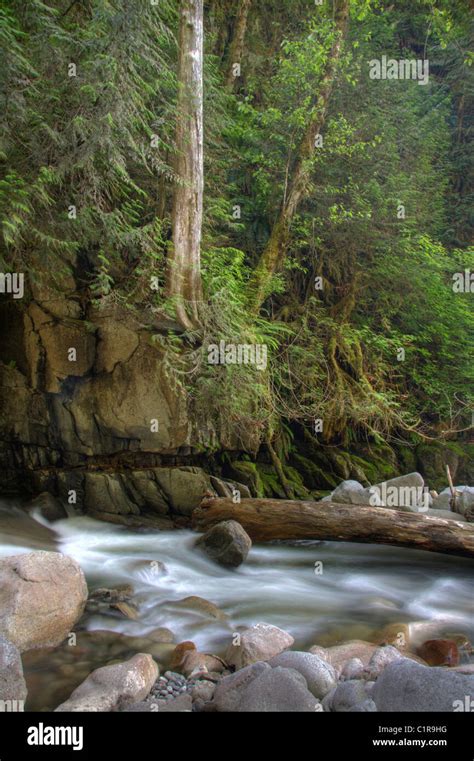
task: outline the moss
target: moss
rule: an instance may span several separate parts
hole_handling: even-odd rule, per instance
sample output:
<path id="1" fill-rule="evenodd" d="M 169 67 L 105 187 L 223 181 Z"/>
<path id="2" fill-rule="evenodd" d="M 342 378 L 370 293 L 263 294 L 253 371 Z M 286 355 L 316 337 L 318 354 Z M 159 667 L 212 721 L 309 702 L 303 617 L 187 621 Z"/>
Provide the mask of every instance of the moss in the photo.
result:
<path id="1" fill-rule="evenodd" d="M 302 476 L 306 487 L 312 490 L 317 490 L 332 489 L 337 486 L 338 480 L 327 470 L 302 455 L 296 453 L 291 456 L 291 462 L 295 468 Z"/>
<path id="2" fill-rule="evenodd" d="M 230 465 L 232 476 L 242 483 L 246 485 L 254 496 L 261 498 L 265 496 L 265 489 L 259 472 L 255 463 L 246 461 L 233 461 Z"/>

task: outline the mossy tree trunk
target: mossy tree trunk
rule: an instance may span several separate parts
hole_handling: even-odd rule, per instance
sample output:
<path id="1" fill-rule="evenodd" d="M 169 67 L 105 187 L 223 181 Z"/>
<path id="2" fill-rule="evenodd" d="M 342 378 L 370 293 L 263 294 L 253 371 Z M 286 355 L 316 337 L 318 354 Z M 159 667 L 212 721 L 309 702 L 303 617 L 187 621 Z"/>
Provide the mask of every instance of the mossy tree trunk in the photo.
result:
<path id="1" fill-rule="evenodd" d="M 350 0 L 335 0 L 334 18 L 336 35 L 327 59 L 317 97 L 312 109 L 289 182 L 287 192 L 278 217 L 266 246 L 260 258 L 251 282 L 251 305 L 257 312 L 265 298 L 271 278 L 281 267 L 288 241 L 291 222 L 306 190 L 310 176 L 317 137 L 324 125 L 331 94 L 347 28 Z"/>
<path id="2" fill-rule="evenodd" d="M 202 296 L 200 257 L 203 205 L 203 0 L 180 0 L 180 23 L 178 77 L 179 85 L 176 128 L 176 168 L 177 182 L 174 194 L 172 215 L 173 243 L 169 253 L 167 275 L 167 295 L 176 301 L 176 318 L 187 330 L 199 325 L 198 309 Z"/>
<path id="3" fill-rule="evenodd" d="M 234 72 L 234 66 L 241 64 L 242 60 L 248 17 L 252 0 L 240 0 L 232 38 L 227 59 L 226 86 L 230 89 L 232 89 L 236 79 Z"/>

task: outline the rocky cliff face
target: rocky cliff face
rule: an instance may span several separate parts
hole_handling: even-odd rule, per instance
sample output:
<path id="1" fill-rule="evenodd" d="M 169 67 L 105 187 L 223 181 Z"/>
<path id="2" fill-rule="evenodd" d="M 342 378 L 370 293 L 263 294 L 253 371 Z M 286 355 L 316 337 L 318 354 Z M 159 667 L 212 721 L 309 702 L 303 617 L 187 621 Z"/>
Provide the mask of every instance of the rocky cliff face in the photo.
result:
<path id="1" fill-rule="evenodd" d="M 1 294 L 0 315 L 4 327 L 0 340 L 0 440 L 1 494 L 52 492 L 77 511 L 126 525 L 167 526 L 171 520 L 186 520 L 208 488 L 223 496 L 232 496 L 232 484 L 244 495 L 283 497 L 287 496 L 265 449 L 256 457 L 260 443 L 257 431 L 231 427 L 226 421 L 193 419 L 186 396 L 157 338 L 173 326 L 150 310 L 130 311 L 112 299 L 98 307 L 78 287 L 73 269 L 56 277 L 56 288 L 32 282 L 29 295 L 20 301 Z M 335 487 L 342 479 L 354 478 L 365 485 L 418 469 L 432 488 L 446 487 L 445 465 L 449 464 L 457 484 L 474 482 L 473 444 L 421 445 L 416 448 L 362 445 L 351 453 L 322 445 L 307 431 L 297 429 L 292 454 L 283 468 L 296 498 L 306 498 Z"/>
<path id="2" fill-rule="evenodd" d="M 255 452 L 259 441 L 252 433 L 243 436 L 211 420 L 196 425 L 189 414 L 187 398 L 166 362 L 163 349 L 154 341 L 154 336 L 167 329 L 151 312 L 140 314 L 112 303 L 100 309 L 89 302 L 82 304 L 72 274 L 62 277 L 63 292 L 33 285 L 29 303 L 15 302 L 4 295 L 1 307 L 4 328 L 1 348 L 0 383 L 0 463 L 3 473 L 2 493 L 52 491 L 80 510 L 100 516 L 127 516 L 129 524 L 143 515 L 156 521 L 173 513 L 188 515 L 210 484 L 210 477 L 199 465 L 205 461 L 203 451 L 226 450 L 234 458 L 243 450 Z"/>

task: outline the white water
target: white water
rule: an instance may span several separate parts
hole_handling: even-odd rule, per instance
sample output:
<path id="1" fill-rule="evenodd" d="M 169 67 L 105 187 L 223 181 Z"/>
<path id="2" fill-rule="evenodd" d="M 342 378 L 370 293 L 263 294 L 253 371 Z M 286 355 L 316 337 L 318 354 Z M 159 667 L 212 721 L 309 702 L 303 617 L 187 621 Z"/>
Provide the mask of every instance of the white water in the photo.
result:
<path id="1" fill-rule="evenodd" d="M 136 621 L 117 617 L 93 616 L 88 623 L 90 629 L 110 629 L 132 635 L 144 634 L 160 626 L 168 627 L 175 633 L 176 641 L 191 639 L 199 646 L 207 648 L 229 642 L 230 633 L 240 626 L 247 626 L 262 620 L 292 632 L 299 646 L 314 644 L 327 634 L 334 641 L 356 637 L 367 638 L 371 632 L 388 623 L 421 620 L 442 621 L 450 631 L 461 631 L 474 640 L 474 562 L 440 555 L 383 546 L 326 542 L 305 542 L 254 546 L 246 563 L 233 572 L 213 563 L 193 547 L 197 535 L 189 531 L 161 532 L 138 532 L 77 516 L 55 523 L 54 530 L 58 536 L 58 549 L 76 559 L 84 570 L 90 588 L 128 583 L 133 585 L 140 605 L 140 618 Z M 172 604 L 193 594 L 214 602 L 230 618 L 221 622 Z M 30 550 L 31 537 L 21 547 L 21 535 L 13 542 L 12 532 L 2 536 L 0 520 L 0 556 Z M 315 564 L 318 560 L 323 562 L 323 574 L 315 575 Z M 166 573 L 159 573 L 155 561 L 160 561 L 166 565 Z"/>

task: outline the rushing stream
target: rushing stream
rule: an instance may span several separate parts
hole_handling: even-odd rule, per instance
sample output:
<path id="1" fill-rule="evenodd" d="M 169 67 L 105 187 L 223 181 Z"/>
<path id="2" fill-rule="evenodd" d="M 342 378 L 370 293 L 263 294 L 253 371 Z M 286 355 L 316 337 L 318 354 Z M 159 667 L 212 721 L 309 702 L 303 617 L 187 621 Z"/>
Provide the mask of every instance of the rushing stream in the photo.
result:
<path id="1" fill-rule="evenodd" d="M 27 518 L 18 510 L 3 507 L 0 511 L 0 556 L 42 548 L 59 550 L 75 558 L 85 572 L 90 589 L 127 583 L 133 585 L 140 618 L 132 620 L 119 615 L 91 615 L 84 626 L 89 630 L 110 630 L 133 637 L 142 637 L 158 627 L 171 628 L 177 642 L 190 639 L 207 652 L 222 653 L 233 633 L 241 627 L 264 621 L 288 630 L 295 637 L 296 646 L 327 645 L 354 638 L 371 639 L 385 624 L 415 621 L 439 621 L 445 630 L 462 633 L 474 641 L 474 561 L 385 546 L 327 542 L 278 543 L 254 546 L 246 563 L 233 572 L 216 565 L 192 547 L 197 536 L 190 531 L 161 532 L 133 531 L 80 516 L 57 522 L 53 526 Z M 63 659 L 37 653 L 26 659 L 27 672 L 31 675 L 30 700 L 33 707 L 46 707 L 56 701 L 87 674 L 91 666 L 104 665 L 103 655 L 91 656 L 92 638 L 89 645 L 82 648 L 81 660 L 66 653 Z M 189 596 L 198 596 L 211 601 L 225 614 L 216 618 L 177 602 Z M 48 700 L 45 695 L 45 679 L 57 678 L 59 692 Z M 156 655 L 165 661 L 171 645 L 158 645 Z"/>

